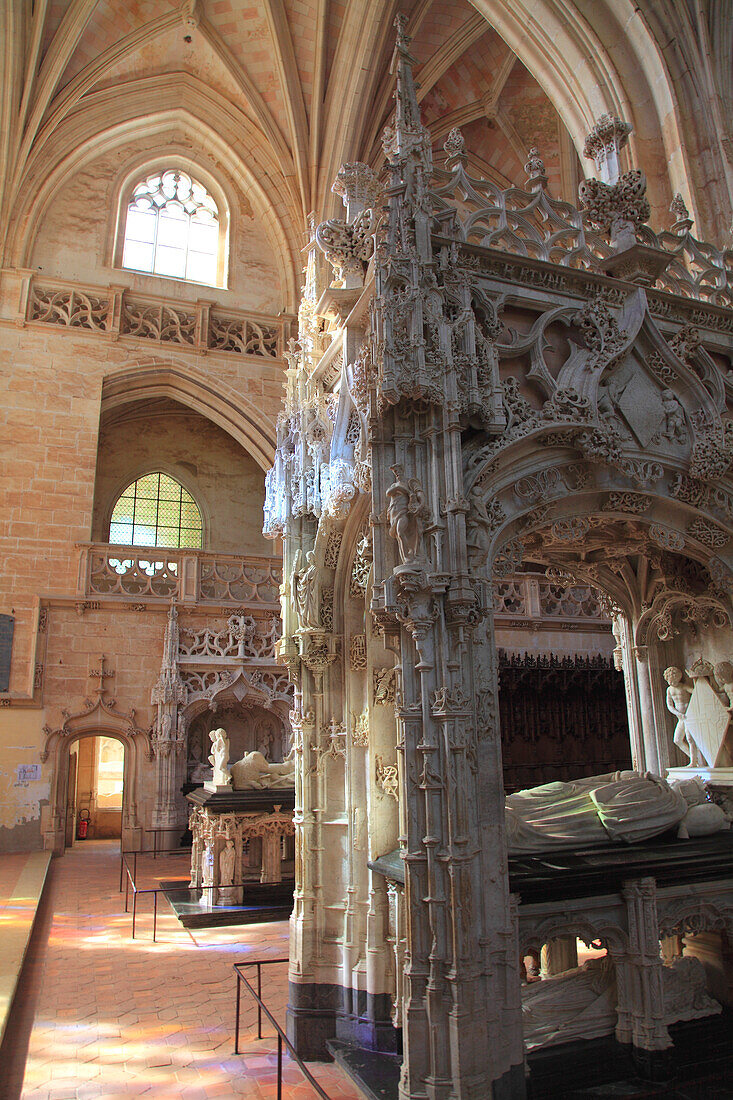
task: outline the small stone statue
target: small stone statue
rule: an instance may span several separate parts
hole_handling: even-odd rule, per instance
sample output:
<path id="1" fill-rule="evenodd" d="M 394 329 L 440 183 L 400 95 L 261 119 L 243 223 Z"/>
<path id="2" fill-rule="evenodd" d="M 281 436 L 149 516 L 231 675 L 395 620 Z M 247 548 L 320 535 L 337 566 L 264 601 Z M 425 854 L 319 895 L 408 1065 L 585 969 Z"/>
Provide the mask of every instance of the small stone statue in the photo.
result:
<path id="1" fill-rule="evenodd" d="M 319 629 L 319 616 L 317 582 L 317 567 L 315 563 L 315 553 L 312 549 L 306 553 L 306 568 L 300 569 L 301 556 L 299 551 L 293 575 L 293 585 L 298 613 L 299 625 L 301 629 Z"/>
<path id="2" fill-rule="evenodd" d="M 663 434 L 668 441 L 676 443 L 685 443 L 687 439 L 687 432 L 683 409 L 672 390 L 666 389 L 661 393 L 662 406 L 664 411 L 665 419 Z"/>
<path id="3" fill-rule="evenodd" d="M 226 838 L 225 848 L 221 850 L 219 857 L 219 883 L 223 886 L 231 886 L 234 881 L 235 855 L 234 841 L 230 838 Z"/>
<path id="4" fill-rule="evenodd" d="M 469 493 L 470 510 L 467 520 L 467 529 L 466 540 L 469 565 L 474 571 L 480 569 L 487 561 L 490 542 L 491 523 L 482 491 L 474 484 Z"/>
<path id="5" fill-rule="evenodd" d="M 673 738 L 674 742 L 689 758 L 690 766 L 699 766 L 698 750 L 693 740 L 688 737 L 685 722 L 685 716 L 693 692 L 683 682 L 683 672 L 677 666 L 669 666 L 663 673 L 664 678 L 668 685 L 666 696 L 666 707 L 677 720 Z"/>
<path id="6" fill-rule="evenodd" d="M 386 489 L 389 534 L 397 540 L 401 561 L 406 564 L 423 560 L 422 549 L 423 526 L 429 514 L 422 487 L 416 478 L 411 478 L 406 482 L 403 478 L 404 472 L 402 466 L 397 464 L 390 467 L 396 480 Z"/>
<path id="7" fill-rule="evenodd" d="M 201 887 L 206 888 L 211 887 L 213 883 L 214 873 L 214 855 L 211 841 L 207 841 L 203 849 L 201 859 Z"/>
<path id="8" fill-rule="evenodd" d="M 212 744 L 212 751 L 208 758 L 213 767 L 212 784 L 216 786 L 231 787 L 231 777 L 228 766 L 229 756 L 229 741 L 226 732 L 223 728 L 218 728 L 209 733 Z"/>
<path id="9" fill-rule="evenodd" d="M 219 887 L 216 893 L 216 904 L 220 906 L 237 905 L 239 900 L 239 889 L 233 886 L 234 878 L 236 853 L 233 840 L 226 837 L 225 846 L 220 852 L 218 861 L 219 877 Z"/>

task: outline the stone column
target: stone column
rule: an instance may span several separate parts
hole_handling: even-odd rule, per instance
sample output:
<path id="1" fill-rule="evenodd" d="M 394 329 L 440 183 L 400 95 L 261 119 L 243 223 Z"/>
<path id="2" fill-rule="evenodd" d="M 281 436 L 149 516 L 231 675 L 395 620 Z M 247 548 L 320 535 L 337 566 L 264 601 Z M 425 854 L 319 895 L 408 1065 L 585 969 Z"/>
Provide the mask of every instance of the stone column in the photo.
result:
<path id="1" fill-rule="evenodd" d="M 652 877 L 626 881 L 622 893 L 626 906 L 628 934 L 628 947 L 625 958 L 618 961 L 625 972 L 623 981 L 619 987 L 619 1024 L 628 1023 L 632 1045 L 642 1051 L 653 1053 L 667 1050 L 672 1044 L 664 1019 L 664 1000 L 656 898 L 656 883 Z"/>
<path id="2" fill-rule="evenodd" d="M 661 759 L 657 734 L 653 687 L 651 682 L 649 648 L 645 646 L 635 646 L 632 651 L 634 661 L 643 739 L 643 762 L 639 761 L 639 769 L 649 771 L 657 775 L 665 775 L 666 768 Z"/>

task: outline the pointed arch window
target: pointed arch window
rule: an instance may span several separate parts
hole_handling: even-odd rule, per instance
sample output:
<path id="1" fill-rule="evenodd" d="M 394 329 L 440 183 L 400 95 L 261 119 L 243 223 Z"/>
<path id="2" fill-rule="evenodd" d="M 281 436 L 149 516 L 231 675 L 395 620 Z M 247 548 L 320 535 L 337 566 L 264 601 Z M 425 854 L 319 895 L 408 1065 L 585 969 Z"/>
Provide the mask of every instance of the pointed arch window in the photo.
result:
<path id="1" fill-rule="evenodd" d="M 202 548 L 203 528 L 201 512 L 194 499 L 178 481 L 163 472 L 157 471 L 140 477 L 125 489 L 118 499 L 112 511 L 109 538 L 110 543 L 137 546 L 154 546 L 176 548 Z"/>
<path id="2" fill-rule="evenodd" d="M 212 285 L 220 285 L 223 281 L 224 230 L 217 203 L 204 186 L 183 170 L 173 167 L 149 175 L 134 185 L 126 216 L 122 267 L 136 271 Z"/>

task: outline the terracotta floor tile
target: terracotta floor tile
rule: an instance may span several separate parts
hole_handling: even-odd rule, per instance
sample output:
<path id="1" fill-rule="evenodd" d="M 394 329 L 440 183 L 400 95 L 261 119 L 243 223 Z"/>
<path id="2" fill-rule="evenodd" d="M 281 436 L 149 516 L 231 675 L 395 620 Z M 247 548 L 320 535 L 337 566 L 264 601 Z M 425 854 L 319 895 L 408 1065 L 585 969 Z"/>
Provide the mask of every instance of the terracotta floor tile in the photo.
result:
<path id="1" fill-rule="evenodd" d="M 136 941 L 131 941 L 131 914 L 124 914 L 124 893 L 119 894 L 119 856 L 115 842 L 93 841 L 75 847 L 62 858 L 52 861 L 46 893 L 41 905 L 3 1051 L 10 1051 L 3 1068 L 2 1100 L 122 1100 L 126 1097 L 146 1096 L 159 1100 L 204 1100 L 227 1097 L 251 1100 L 275 1100 L 276 1040 L 256 1040 L 256 1006 L 243 995 L 241 1018 L 241 1057 L 233 1054 L 235 980 L 231 967 L 234 960 L 287 956 L 288 922 L 185 931 L 162 902 L 158 915 L 158 943 L 153 944 L 150 899 L 139 898 Z M 185 873 L 185 860 L 138 858 L 138 879 L 143 888 Z M 333 1100 L 360 1100 L 360 1096 L 337 1067 L 317 1064 L 309 1067 Z M 287 999 L 287 964 L 268 966 L 264 983 L 270 1008 L 283 1021 Z M 285 1059 L 283 1095 L 291 1100 L 311 1100 L 315 1095 L 294 1064 Z"/>

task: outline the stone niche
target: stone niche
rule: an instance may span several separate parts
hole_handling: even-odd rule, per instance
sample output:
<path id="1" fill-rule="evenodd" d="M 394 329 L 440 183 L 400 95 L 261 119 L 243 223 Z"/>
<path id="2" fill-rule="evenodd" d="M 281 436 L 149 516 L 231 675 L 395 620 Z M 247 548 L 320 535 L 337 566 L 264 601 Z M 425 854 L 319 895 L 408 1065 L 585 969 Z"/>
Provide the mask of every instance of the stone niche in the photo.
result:
<path id="1" fill-rule="evenodd" d="M 230 749 L 230 764 L 240 759 L 248 752 L 259 751 L 270 761 L 281 761 L 287 753 L 286 736 L 281 720 L 275 713 L 259 706 L 245 707 L 237 702 L 223 706 L 219 706 L 215 715 L 208 710 L 195 718 L 190 724 L 188 733 L 187 778 L 190 783 L 200 783 L 210 776 L 211 769 L 207 762 L 210 750 L 209 731 L 219 725 L 225 725 L 229 739 Z"/>

